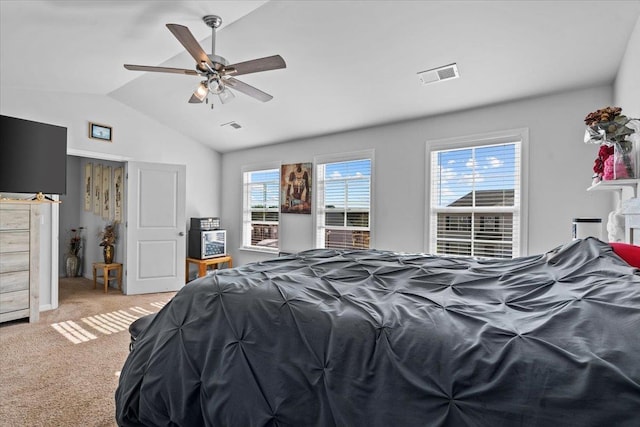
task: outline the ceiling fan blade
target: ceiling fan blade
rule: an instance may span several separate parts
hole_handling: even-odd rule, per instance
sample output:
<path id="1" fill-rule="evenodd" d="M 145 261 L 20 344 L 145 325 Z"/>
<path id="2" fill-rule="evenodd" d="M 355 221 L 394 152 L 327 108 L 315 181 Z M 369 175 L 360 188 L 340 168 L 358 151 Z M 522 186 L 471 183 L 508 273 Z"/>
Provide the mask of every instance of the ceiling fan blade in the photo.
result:
<path id="1" fill-rule="evenodd" d="M 124 64 L 124 67 L 128 70 L 139 71 L 160 72 L 181 74 L 192 75 L 198 75 L 198 73 L 194 70 L 167 67 L 145 66 L 138 65 Z"/>
<path id="2" fill-rule="evenodd" d="M 275 55 L 266 57 L 229 65 L 225 67 L 224 72 L 227 75 L 235 76 L 258 72 L 266 71 L 275 69 L 286 68 L 286 64 L 283 58 L 279 55 Z"/>
<path id="3" fill-rule="evenodd" d="M 263 102 L 267 102 L 274 97 L 252 86 L 238 80 L 234 78 L 225 78 L 224 80 L 225 84 L 234 89 L 238 91 L 254 98 Z"/>
<path id="4" fill-rule="evenodd" d="M 204 62 L 209 65 L 209 67 L 213 68 L 213 64 L 198 42 L 187 27 L 177 24 L 166 24 L 167 27 L 196 61 L 198 68 L 201 69 L 201 63 Z M 202 71 L 206 71 L 206 69 L 202 69 Z"/>

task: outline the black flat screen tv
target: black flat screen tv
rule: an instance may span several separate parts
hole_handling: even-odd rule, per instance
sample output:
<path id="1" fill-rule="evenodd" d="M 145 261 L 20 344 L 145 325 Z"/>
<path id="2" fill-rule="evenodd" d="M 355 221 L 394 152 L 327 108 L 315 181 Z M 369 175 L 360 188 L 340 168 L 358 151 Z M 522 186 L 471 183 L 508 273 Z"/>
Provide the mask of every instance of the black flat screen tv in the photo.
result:
<path id="1" fill-rule="evenodd" d="M 0 115 L 0 193 L 21 193 L 66 194 L 67 128 L 8 116 Z"/>

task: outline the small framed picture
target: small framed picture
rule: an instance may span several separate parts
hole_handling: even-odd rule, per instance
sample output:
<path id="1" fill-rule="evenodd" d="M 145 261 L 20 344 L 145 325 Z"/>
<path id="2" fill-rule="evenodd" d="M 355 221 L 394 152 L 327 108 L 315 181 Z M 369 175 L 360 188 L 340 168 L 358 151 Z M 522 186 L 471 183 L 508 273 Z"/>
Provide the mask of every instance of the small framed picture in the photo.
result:
<path id="1" fill-rule="evenodd" d="M 112 142 L 112 127 L 104 125 L 89 122 L 89 137 L 93 139 L 97 139 L 99 140 Z"/>

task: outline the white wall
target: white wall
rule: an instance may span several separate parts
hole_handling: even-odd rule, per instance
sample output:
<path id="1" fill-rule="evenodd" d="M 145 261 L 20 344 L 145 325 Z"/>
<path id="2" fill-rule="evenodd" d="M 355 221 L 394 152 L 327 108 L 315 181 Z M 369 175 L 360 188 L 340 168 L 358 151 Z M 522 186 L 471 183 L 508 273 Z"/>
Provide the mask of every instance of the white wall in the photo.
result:
<path id="1" fill-rule="evenodd" d="M 625 54 L 620 66 L 614 87 L 615 99 L 615 105 L 623 108 L 623 113 L 629 117 L 640 118 L 640 78 L 637 77 L 640 75 L 640 18 L 638 18 L 632 34 L 628 42 Z"/>
<path id="2" fill-rule="evenodd" d="M 220 172 L 221 157 L 219 153 L 192 140 L 107 96 L 19 90 L 1 87 L 0 114 L 68 127 L 68 150 L 88 156 L 95 154 L 114 159 L 186 165 L 187 172 L 186 213 L 187 218 L 194 216 L 220 216 Z M 41 258 L 41 309 L 51 308 L 52 289 L 57 289 L 58 259 L 48 248 Z M 107 143 L 88 138 L 88 125 L 90 121 L 113 126 L 113 143 Z M 51 224 L 51 213 L 43 226 L 42 235 L 46 237 L 57 224 Z M 53 264 L 56 271 L 52 278 Z M 65 237 L 61 229 L 60 236 Z M 52 263 L 52 256 L 56 257 Z"/>
<path id="3" fill-rule="evenodd" d="M 242 223 L 242 166 L 273 161 L 288 163 L 312 161 L 316 155 L 374 149 L 372 245 L 377 248 L 411 252 L 425 251 L 425 146 L 427 140 L 464 136 L 518 128 L 529 128 L 528 227 L 528 254 L 542 253 L 570 240 L 572 218 L 583 215 L 606 218 L 613 205 L 613 196 L 606 192 L 586 192 L 591 183 L 593 161 L 597 154 L 597 147 L 583 143 L 584 126 L 583 119 L 588 113 L 611 103 L 613 92 L 611 85 L 546 96 L 450 114 L 270 146 L 224 154 L 222 160 L 224 188 L 222 194 L 222 221 L 229 234 L 229 249 L 237 265 L 274 256 L 240 250 Z M 283 240 L 290 241 L 293 235 L 299 246 L 282 250 L 313 248 L 313 219 L 311 215 L 305 216 L 282 215 L 279 233 Z"/>

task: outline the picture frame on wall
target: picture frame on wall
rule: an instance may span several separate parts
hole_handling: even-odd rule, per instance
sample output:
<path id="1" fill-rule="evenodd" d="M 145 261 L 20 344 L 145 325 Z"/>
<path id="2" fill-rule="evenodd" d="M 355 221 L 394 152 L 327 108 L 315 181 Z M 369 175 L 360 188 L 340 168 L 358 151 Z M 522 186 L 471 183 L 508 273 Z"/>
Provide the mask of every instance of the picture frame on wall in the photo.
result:
<path id="1" fill-rule="evenodd" d="M 102 198 L 102 164 L 95 164 L 93 172 L 93 213 L 97 215 L 101 215 L 102 211 L 102 206 L 101 202 Z"/>
<path id="2" fill-rule="evenodd" d="M 122 210 L 123 206 L 123 167 L 114 168 L 113 178 L 114 184 L 114 220 L 118 222 L 122 222 L 122 218 L 123 214 Z"/>
<path id="3" fill-rule="evenodd" d="M 94 139 L 101 140 L 107 142 L 112 142 L 112 127 L 105 125 L 89 122 L 89 138 Z"/>
<path id="4" fill-rule="evenodd" d="M 311 205 L 312 163 L 306 163 L 286 164 L 281 166 L 281 175 L 280 179 L 281 195 L 281 213 L 311 214 Z"/>
<path id="5" fill-rule="evenodd" d="M 110 192 L 111 188 L 111 166 L 103 166 L 102 175 L 102 217 L 106 220 L 110 220 L 110 212 L 111 196 Z"/>
<path id="6" fill-rule="evenodd" d="M 84 199 L 84 210 L 89 212 L 93 210 L 93 200 L 92 177 L 92 163 L 85 163 L 84 182 L 84 186 L 85 190 Z"/>

